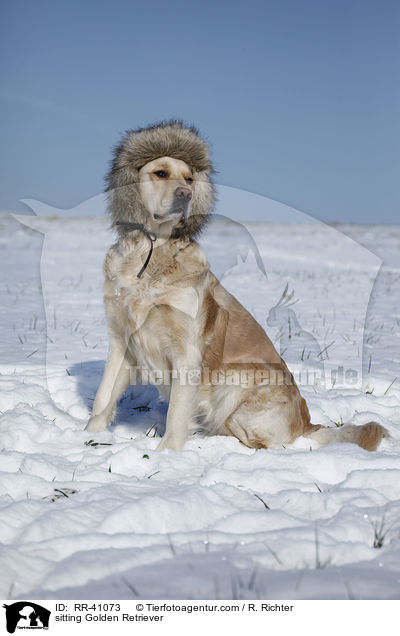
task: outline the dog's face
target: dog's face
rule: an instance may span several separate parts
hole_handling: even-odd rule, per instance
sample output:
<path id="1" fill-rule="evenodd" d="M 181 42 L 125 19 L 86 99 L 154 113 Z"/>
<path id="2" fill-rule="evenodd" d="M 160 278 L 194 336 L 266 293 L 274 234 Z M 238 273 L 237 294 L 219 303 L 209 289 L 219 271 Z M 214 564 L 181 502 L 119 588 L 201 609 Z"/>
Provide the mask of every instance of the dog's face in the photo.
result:
<path id="1" fill-rule="evenodd" d="M 127 223 L 140 223 L 159 237 L 186 240 L 193 240 L 205 226 L 215 203 L 215 192 L 212 178 L 213 170 L 208 147 L 194 128 L 184 126 L 179 122 L 173 121 L 142 129 L 128 131 L 119 145 L 115 147 L 110 170 L 106 177 L 107 190 L 109 198 L 109 211 L 120 236 L 124 236 L 127 230 L 122 226 Z"/>
<path id="2" fill-rule="evenodd" d="M 151 161 L 143 166 L 139 171 L 139 191 L 144 206 L 151 217 L 153 227 L 167 223 L 171 228 L 183 223 L 189 217 L 194 185 L 194 177 L 191 169 L 184 161 L 166 156 Z"/>

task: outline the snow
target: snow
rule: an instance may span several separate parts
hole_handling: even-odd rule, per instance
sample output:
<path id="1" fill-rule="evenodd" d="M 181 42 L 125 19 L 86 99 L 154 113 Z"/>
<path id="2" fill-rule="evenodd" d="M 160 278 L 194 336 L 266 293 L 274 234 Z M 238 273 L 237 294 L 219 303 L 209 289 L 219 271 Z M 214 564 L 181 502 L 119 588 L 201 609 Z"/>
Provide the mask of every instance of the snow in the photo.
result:
<path id="1" fill-rule="evenodd" d="M 300 384 L 315 424 L 363 423 L 373 419 L 387 427 L 391 435 L 374 454 L 347 443 L 323 448 L 301 437 L 292 446 L 278 450 L 250 450 L 233 438 L 191 436 L 181 452 L 155 450 L 164 428 L 167 405 L 161 402 L 154 386 L 132 387 L 121 400 L 116 422 L 104 433 L 90 434 L 83 431 L 100 380 L 107 351 L 107 337 L 102 298 L 102 259 L 113 238 L 105 218 L 56 218 L 43 216 L 23 218 L 42 232 L 32 231 L 10 216 L 0 216 L 2 267 L 0 323 L 3 335 L 0 345 L 0 598 L 199 598 L 325 598 L 400 598 L 400 382 L 397 378 L 400 358 L 400 227 L 329 226 L 303 218 L 300 223 L 248 224 L 248 232 L 239 225 L 216 222 L 201 239 L 213 267 L 226 285 L 265 327 L 278 348 L 285 342 L 286 319 L 269 327 L 266 321 L 288 282 L 297 302 L 291 307 L 299 327 L 285 356 L 294 373 L 302 372 Z M 305 379 L 305 369 L 323 368 L 323 382 L 317 385 Z M 304 357 L 304 341 L 319 349 L 313 359 Z M 257 247 L 267 275 L 257 265 Z"/>

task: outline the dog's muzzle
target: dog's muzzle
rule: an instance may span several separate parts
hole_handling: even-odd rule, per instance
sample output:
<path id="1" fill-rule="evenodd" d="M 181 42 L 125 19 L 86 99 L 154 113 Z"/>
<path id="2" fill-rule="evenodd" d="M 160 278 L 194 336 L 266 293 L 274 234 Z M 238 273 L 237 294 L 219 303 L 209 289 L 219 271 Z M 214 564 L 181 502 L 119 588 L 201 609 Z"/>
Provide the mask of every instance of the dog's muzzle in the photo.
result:
<path id="1" fill-rule="evenodd" d="M 192 193 L 190 189 L 182 186 L 180 186 L 175 189 L 172 205 L 169 211 L 163 214 L 154 214 L 154 218 L 157 219 L 168 218 L 169 216 L 177 214 L 178 215 L 186 216 L 189 205 L 192 198 Z"/>

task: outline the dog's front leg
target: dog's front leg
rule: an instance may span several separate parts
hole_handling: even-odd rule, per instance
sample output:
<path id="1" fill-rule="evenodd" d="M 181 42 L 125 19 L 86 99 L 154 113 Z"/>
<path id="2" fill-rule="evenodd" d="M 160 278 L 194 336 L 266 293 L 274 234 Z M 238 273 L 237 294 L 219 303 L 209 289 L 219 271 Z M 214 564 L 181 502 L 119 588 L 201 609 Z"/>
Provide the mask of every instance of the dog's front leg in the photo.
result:
<path id="1" fill-rule="evenodd" d="M 183 446 L 187 438 L 188 430 L 193 414 L 193 407 L 198 387 L 194 386 L 182 385 L 182 379 L 179 377 L 173 379 L 171 389 L 169 406 L 167 416 L 166 431 L 158 447 L 158 450 L 167 449 L 180 450 Z"/>
<path id="2" fill-rule="evenodd" d="M 197 399 L 198 385 L 191 381 L 192 371 L 201 369 L 201 361 L 199 349 L 193 344 L 188 346 L 184 358 L 180 356 L 175 361 L 174 368 L 179 371 L 173 375 L 166 425 L 166 431 L 158 447 L 159 450 L 166 449 L 180 450 L 183 446 L 187 438 L 189 427 L 192 421 Z"/>
<path id="3" fill-rule="evenodd" d="M 130 375 L 130 368 L 120 348 L 116 343 L 110 342 L 110 349 L 102 380 L 97 392 L 94 402 L 91 416 L 85 430 L 92 432 L 104 431 L 114 416 L 116 403 L 129 385 Z"/>

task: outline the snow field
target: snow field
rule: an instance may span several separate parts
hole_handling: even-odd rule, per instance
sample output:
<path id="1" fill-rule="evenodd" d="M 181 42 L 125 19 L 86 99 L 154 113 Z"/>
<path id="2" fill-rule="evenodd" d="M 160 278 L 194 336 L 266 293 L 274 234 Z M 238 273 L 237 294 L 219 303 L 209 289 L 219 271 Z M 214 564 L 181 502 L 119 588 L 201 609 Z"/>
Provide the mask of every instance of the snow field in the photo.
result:
<path id="1" fill-rule="evenodd" d="M 283 450 L 250 450 L 233 438 L 192 436 L 181 451 L 154 451 L 164 428 L 167 405 L 160 402 L 155 387 L 132 387 L 122 399 L 116 421 L 105 433 L 88 434 L 84 430 L 108 349 L 101 289 L 101 261 L 112 238 L 103 219 L 39 219 L 45 238 L 7 217 L 0 217 L 4 278 L 0 289 L 2 341 L 0 347 L 0 595 L 4 598 L 273 598 L 400 598 L 400 392 L 397 378 L 400 353 L 398 300 L 400 296 L 400 228 L 346 226 L 339 229 L 369 248 L 365 249 L 337 230 L 319 223 L 312 230 L 306 225 L 248 225 L 265 264 L 267 277 L 258 269 L 252 250 L 246 260 L 248 238 L 231 227 L 230 252 L 226 250 L 227 229 L 220 225 L 202 239 L 214 268 L 222 270 L 224 283 L 265 327 L 279 349 L 280 330 L 266 326 L 266 318 L 288 282 L 299 300 L 293 308 L 303 329 L 312 334 L 320 346 L 327 380 L 340 365 L 357 371 L 357 384 L 301 386 L 314 422 L 333 426 L 342 422 L 361 424 L 372 419 L 386 426 L 392 435 L 374 454 L 349 444 L 321 448 L 303 437 Z M 302 367 L 301 350 L 291 350 L 290 368 Z"/>

